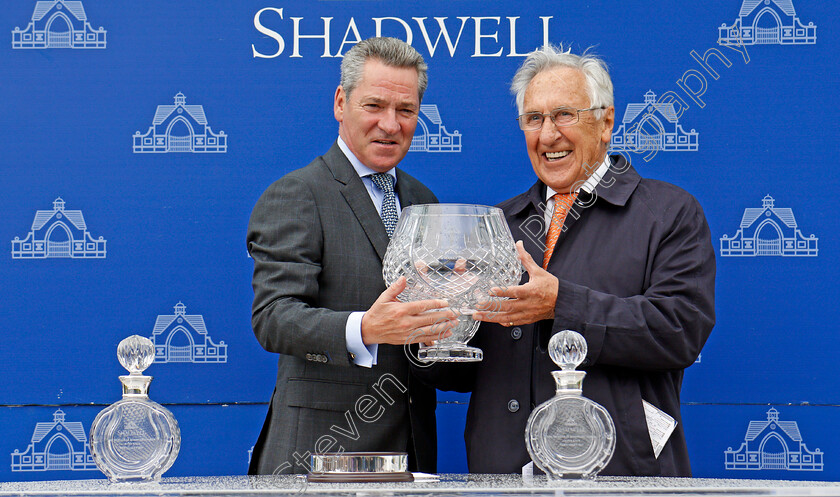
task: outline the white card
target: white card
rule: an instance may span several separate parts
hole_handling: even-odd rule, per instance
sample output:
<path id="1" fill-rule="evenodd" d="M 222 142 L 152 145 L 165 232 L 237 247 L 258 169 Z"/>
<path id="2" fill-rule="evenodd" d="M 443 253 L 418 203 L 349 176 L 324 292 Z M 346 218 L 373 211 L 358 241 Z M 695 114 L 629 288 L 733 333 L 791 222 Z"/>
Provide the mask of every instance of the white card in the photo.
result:
<path id="1" fill-rule="evenodd" d="M 658 458 L 661 452 L 675 428 L 677 424 L 674 418 L 643 399 L 643 404 L 648 430 L 655 456 Z"/>

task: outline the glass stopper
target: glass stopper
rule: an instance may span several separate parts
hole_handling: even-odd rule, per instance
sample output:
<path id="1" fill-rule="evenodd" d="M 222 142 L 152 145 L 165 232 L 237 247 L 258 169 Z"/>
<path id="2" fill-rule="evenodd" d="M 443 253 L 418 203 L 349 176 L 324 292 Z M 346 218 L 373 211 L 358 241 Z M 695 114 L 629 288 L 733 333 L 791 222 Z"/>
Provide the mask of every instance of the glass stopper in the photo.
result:
<path id="1" fill-rule="evenodd" d="M 133 335 L 119 342 L 117 354 L 120 364 L 132 375 L 139 375 L 153 363 L 155 353 L 153 344 L 149 338 Z"/>
<path id="2" fill-rule="evenodd" d="M 551 359 L 563 370 L 573 370 L 582 363 L 586 356 L 588 351 L 588 347 L 586 341 L 583 336 L 576 332 L 571 330 L 564 330 L 554 335 L 553 335 L 549 342 L 548 348 Z"/>

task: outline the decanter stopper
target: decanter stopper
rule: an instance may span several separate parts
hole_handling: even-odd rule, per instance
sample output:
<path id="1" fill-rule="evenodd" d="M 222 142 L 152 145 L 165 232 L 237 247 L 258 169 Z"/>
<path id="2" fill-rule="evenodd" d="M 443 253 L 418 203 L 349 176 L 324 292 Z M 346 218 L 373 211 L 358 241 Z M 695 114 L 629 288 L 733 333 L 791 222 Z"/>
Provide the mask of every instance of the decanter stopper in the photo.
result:
<path id="1" fill-rule="evenodd" d="M 123 387 L 122 399 L 102 410 L 93 421 L 90 432 L 90 447 L 96 466 L 113 482 L 138 482 L 159 480 L 162 474 L 172 466 L 179 452 L 181 440 L 179 427 L 171 412 L 148 397 L 148 390 L 152 377 L 141 374 L 154 361 L 154 346 L 148 338 L 135 335 L 120 341 L 117 353 L 119 361 L 130 374 L 119 377 Z"/>
<path id="2" fill-rule="evenodd" d="M 551 372 L 556 382 L 556 395 L 538 406 L 530 415 L 526 427 L 525 436 L 527 450 L 535 464 L 545 472 L 550 479 L 569 478 L 592 478 L 606 466 L 613 454 L 616 442 L 615 429 L 611 416 L 604 407 L 582 395 L 582 384 L 587 372 L 574 370 L 585 360 L 588 348 L 584 337 L 572 330 L 564 330 L 551 337 L 548 348 L 549 356 L 562 370 Z"/>
<path id="3" fill-rule="evenodd" d="M 583 336 L 576 332 L 569 330 L 564 330 L 554 335 L 550 339 L 548 347 L 549 355 L 555 364 L 559 366 L 563 371 L 574 370 L 582 363 L 586 356 L 588 351 L 588 346 Z"/>
<path id="4" fill-rule="evenodd" d="M 135 335 L 124 339 L 119 343 L 117 351 L 117 356 L 120 363 L 131 375 L 141 375 L 143 371 L 149 367 L 154 360 L 154 345 L 148 338 Z"/>

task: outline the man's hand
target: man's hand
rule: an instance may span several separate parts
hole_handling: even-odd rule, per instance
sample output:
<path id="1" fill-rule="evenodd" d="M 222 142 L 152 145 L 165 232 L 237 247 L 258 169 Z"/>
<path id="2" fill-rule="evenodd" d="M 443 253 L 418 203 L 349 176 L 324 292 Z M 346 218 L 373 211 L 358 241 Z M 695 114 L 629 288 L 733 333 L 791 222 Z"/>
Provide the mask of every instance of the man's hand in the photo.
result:
<path id="1" fill-rule="evenodd" d="M 474 319 L 482 321 L 499 323 L 506 326 L 510 326 L 534 323 L 540 320 L 553 319 L 554 315 L 559 283 L 558 279 L 538 265 L 524 248 L 523 244 L 520 240 L 516 245 L 519 257 L 525 269 L 529 275 L 529 281 L 523 285 L 519 285 L 505 288 L 493 288 L 490 295 L 510 298 L 510 300 L 486 302 L 480 306 L 482 310 L 473 315 Z"/>
<path id="2" fill-rule="evenodd" d="M 401 277 L 382 293 L 362 318 L 361 327 L 362 340 L 366 346 L 376 343 L 400 345 L 423 342 L 428 343 L 451 335 L 451 330 L 457 323 L 456 313 L 449 309 L 446 300 L 425 300 L 405 303 L 397 301 L 397 297 L 406 287 L 406 277 Z"/>

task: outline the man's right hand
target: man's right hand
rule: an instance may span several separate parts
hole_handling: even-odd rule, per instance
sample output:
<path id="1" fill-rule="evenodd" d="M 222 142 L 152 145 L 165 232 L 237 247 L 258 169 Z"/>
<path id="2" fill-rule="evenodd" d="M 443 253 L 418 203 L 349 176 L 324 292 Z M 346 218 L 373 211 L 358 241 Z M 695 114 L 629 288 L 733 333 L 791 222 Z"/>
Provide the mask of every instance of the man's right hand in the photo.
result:
<path id="1" fill-rule="evenodd" d="M 400 345 L 415 343 L 428 343 L 451 335 L 451 329 L 458 323 L 456 313 L 448 308 L 448 303 L 444 300 L 435 299 L 412 302 L 399 302 L 396 297 L 406 288 L 406 277 L 401 277 L 382 293 L 362 318 L 361 327 L 362 340 L 366 346 L 378 343 Z"/>

